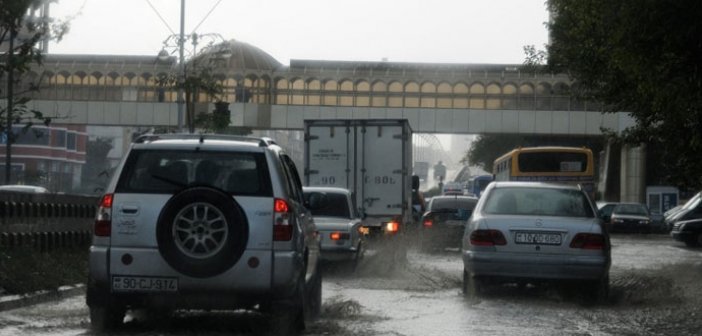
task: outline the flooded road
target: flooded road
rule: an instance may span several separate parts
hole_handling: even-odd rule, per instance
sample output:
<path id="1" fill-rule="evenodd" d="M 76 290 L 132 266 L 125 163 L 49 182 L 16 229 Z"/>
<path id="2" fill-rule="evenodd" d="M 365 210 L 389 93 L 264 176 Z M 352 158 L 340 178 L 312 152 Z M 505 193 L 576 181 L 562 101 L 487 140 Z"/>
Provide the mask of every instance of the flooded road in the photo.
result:
<path id="1" fill-rule="evenodd" d="M 379 254 L 369 254 L 354 273 L 347 268 L 327 267 L 323 287 L 324 311 L 320 319 L 308 326 L 307 335 L 582 335 L 698 335 L 701 327 L 702 305 L 702 249 L 690 249 L 664 235 L 619 235 L 612 238 L 611 298 L 605 304 L 591 305 L 580 295 L 578 288 L 551 286 L 529 286 L 522 288 L 508 285 L 490 288 L 483 298 L 467 300 L 460 293 L 462 263 L 458 249 L 431 254 L 419 253 L 410 248 L 406 264 L 394 264 Z M 138 314 L 129 315 L 123 335 L 258 335 L 266 331 L 266 319 L 259 314 L 248 312 L 223 312 L 219 313 L 183 312 L 168 320 L 156 323 Z M 82 295 L 57 302 L 8 311 L 0 312 L 0 335 L 90 335 L 88 315 Z"/>

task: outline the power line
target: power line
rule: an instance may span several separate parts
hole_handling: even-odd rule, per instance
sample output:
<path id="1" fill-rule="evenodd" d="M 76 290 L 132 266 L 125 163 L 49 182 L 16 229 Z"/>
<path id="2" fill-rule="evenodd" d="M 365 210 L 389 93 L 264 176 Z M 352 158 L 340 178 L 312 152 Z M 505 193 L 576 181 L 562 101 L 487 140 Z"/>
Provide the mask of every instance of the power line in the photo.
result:
<path id="1" fill-rule="evenodd" d="M 205 16 L 197 25 L 193 30 L 191 34 L 191 35 L 197 31 L 197 30 L 201 25 L 209 16 L 216 8 L 221 2 L 223 0 L 219 0 L 210 10 Z"/>
<path id="2" fill-rule="evenodd" d="M 150 0 L 146 0 L 146 1 L 152 9 L 154 12 L 162 22 L 168 29 L 171 33 L 172 35 L 176 35 L 176 34 L 173 30 L 168 24 L 158 11 L 153 5 Z"/>

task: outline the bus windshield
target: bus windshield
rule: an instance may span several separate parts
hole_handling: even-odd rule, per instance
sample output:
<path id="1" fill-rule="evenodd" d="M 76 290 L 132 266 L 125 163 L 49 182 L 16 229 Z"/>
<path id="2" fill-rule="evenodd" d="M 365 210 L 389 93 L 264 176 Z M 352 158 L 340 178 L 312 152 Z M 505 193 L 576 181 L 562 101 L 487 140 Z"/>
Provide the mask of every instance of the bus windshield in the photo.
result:
<path id="1" fill-rule="evenodd" d="M 526 152 L 519 154 L 518 161 L 519 171 L 524 172 L 586 172 L 588 156 L 584 153 L 560 152 Z"/>

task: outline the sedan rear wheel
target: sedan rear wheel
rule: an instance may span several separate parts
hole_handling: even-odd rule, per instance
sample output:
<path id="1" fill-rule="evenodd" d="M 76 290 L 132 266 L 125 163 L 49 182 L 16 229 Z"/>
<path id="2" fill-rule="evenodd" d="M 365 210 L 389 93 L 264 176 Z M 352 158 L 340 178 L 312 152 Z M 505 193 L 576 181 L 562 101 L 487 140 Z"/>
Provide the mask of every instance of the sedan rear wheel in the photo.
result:
<path id="1" fill-rule="evenodd" d="M 463 279 L 462 292 L 466 298 L 477 298 L 482 294 L 483 290 L 483 284 L 481 279 L 474 276 L 469 275 L 469 273 L 464 269 L 463 275 Z"/>
<path id="2" fill-rule="evenodd" d="M 355 272 L 356 271 L 361 260 L 363 259 L 364 255 L 364 250 L 365 248 L 363 242 L 359 242 L 357 246 L 356 252 L 351 262 L 351 272 Z"/>
<path id="3" fill-rule="evenodd" d="M 606 303 L 609 296 L 609 277 L 605 275 L 602 279 L 591 282 L 588 286 L 589 301 L 593 303 L 601 304 Z"/>

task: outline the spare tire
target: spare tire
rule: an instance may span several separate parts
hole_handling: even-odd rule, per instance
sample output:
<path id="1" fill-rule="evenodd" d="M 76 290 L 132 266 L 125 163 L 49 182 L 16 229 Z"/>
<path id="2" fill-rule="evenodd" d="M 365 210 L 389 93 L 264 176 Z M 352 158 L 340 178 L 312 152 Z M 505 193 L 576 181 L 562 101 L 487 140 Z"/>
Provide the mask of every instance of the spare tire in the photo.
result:
<path id="1" fill-rule="evenodd" d="M 158 248 L 162 256 L 171 267 L 184 275 L 201 278 L 210 277 L 220 274 L 231 268 L 241 257 L 246 247 L 248 239 L 248 224 L 246 216 L 243 210 L 233 197 L 219 190 L 206 187 L 191 187 L 183 190 L 172 197 L 164 206 L 159 216 L 156 229 Z"/>

